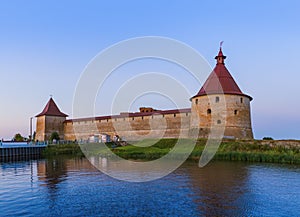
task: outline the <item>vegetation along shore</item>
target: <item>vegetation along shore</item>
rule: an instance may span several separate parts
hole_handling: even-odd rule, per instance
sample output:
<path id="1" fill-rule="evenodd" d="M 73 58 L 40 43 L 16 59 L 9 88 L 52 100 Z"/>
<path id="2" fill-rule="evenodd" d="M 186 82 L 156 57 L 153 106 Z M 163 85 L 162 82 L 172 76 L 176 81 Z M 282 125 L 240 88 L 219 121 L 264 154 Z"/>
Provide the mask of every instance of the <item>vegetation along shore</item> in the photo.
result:
<path id="1" fill-rule="evenodd" d="M 218 150 L 213 159 L 215 160 L 238 161 L 261 162 L 279 163 L 296 164 L 300 164 L 300 141 L 292 140 L 251 140 L 247 141 L 227 140 L 223 140 Z M 177 142 L 177 139 L 162 139 L 158 141 L 153 145 L 153 140 L 146 139 L 148 140 L 139 141 L 138 146 L 129 144 L 125 146 L 117 146 L 112 142 L 104 144 L 98 143 L 92 143 L 79 145 L 75 143 L 67 144 L 49 145 L 43 153 L 43 156 L 48 157 L 56 155 L 70 155 L 84 157 L 82 150 L 83 148 L 85 155 L 110 155 L 105 148 L 104 150 L 105 145 L 111 149 L 114 153 L 123 158 L 134 160 L 143 160 L 147 161 L 157 159 L 169 153 Z M 199 160 L 200 157 L 204 149 L 206 143 L 206 139 L 198 139 L 194 148 L 188 159 L 191 160 Z M 195 144 L 195 141 L 186 139 L 180 141 L 183 148 L 184 147 Z"/>

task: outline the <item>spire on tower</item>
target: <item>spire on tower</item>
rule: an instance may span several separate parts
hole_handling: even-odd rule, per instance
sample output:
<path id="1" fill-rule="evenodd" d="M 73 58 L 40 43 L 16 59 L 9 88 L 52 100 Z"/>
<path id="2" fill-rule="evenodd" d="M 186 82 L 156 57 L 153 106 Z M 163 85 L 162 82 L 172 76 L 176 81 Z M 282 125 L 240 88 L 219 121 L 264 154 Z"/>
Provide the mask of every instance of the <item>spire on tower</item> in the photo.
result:
<path id="1" fill-rule="evenodd" d="M 220 49 L 218 55 L 214 58 L 217 60 L 217 64 L 224 64 L 225 66 L 224 61 L 226 58 L 226 56 L 224 56 L 222 50 L 222 46 L 224 41 L 221 41 L 220 44 Z"/>
<path id="2" fill-rule="evenodd" d="M 220 49 L 221 49 L 224 41 L 221 41 L 220 44 Z"/>

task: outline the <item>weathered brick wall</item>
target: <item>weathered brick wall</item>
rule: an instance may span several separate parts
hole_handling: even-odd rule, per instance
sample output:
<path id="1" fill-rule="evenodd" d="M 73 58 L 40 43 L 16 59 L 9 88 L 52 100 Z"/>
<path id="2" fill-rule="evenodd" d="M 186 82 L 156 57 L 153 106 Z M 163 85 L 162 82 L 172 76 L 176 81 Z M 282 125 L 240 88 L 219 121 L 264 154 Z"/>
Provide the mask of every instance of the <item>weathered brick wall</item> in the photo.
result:
<path id="1" fill-rule="evenodd" d="M 196 136 L 206 138 L 211 134 L 211 127 L 224 132 L 224 136 L 229 138 L 248 139 L 253 139 L 250 111 L 250 99 L 246 96 L 224 94 L 226 95 L 215 95 L 203 96 L 197 97 L 192 100 L 192 111 L 187 113 L 159 114 L 146 116 L 124 117 L 112 118 L 97 120 L 99 119 L 69 120 L 64 123 L 64 134 L 66 140 L 86 140 L 92 135 L 105 133 L 112 137 L 117 135 L 128 140 L 138 140 L 146 138 L 159 138 L 194 137 Z"/>
<path id="2" fill-rule="evenodd" d="M 109 135 L 112 137 L 118 135 L 123 138 L 127 140 L 138 140 L 146 138 L 172 138 L 181 136 L 185 138 L 188 137 L 190 122 L 190 113 L 179 113 L 173 114 L 142 116 L 134 117 L 123 117 L 110 119 L 96 120 L 92 120 L 94 119 L 80 121 L 74 120 L 73 121 L 69 120 L 64 123 L 64 132 L 66 140 L 79 140 L 81 139 L 86 140 L 91 136 L 95 134 L 100 134 L 104 133 Z"/>

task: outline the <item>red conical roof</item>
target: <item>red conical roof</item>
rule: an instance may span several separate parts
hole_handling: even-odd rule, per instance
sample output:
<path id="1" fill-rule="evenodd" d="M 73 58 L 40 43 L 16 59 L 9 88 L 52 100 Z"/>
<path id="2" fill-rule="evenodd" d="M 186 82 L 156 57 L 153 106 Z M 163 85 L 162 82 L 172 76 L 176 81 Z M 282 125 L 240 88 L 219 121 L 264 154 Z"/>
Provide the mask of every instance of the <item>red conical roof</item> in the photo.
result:
<path id="1" fill-rule="evenodd" d="M 217 59 L 217 63 L 214 69 L 202 87 L 197 94 L 193 97 L 192 98 L 199 96 L 214 94 L 229 94 L 240 95 L 248 97 L 249 97 L 251 101 L 252 99 L 253 98 L 247 95 L 242 92 L 229 72 L 225 66 L 224 61 L 225 58 L 227 57 L 223 55 L 221 48 L 217 56 L 214 58 Z"/>
<path id="2" fill-rule="evenodd" d="M 50 116 L 66 117 L 69 116 L 61 112 L 52 98 L 52 96 L 46 105 L 42 112 L 35 116 L 37 117 L 45 115 Z"/>

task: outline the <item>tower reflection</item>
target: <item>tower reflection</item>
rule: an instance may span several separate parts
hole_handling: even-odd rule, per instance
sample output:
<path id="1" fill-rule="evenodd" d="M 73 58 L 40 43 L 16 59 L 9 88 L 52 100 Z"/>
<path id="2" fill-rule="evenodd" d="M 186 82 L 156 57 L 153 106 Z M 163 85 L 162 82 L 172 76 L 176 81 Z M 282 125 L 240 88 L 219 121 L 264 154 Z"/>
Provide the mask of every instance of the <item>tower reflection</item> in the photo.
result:
<path id="1" fill-rule="evenodd" d="M 201 215 L 208 216 L 244 216 L 244 203 L 249 203 L 244 196 L 247 190 L 248 171 L 245 164 L 236 162 L 212 162 L 203 168 L 199 168 L 195 162 L 193 166 L 186 166 L 187 173 L 190 179 L 193 191 L 196 195 L 195 203 L 198 204 L 198 209 Z"/>

